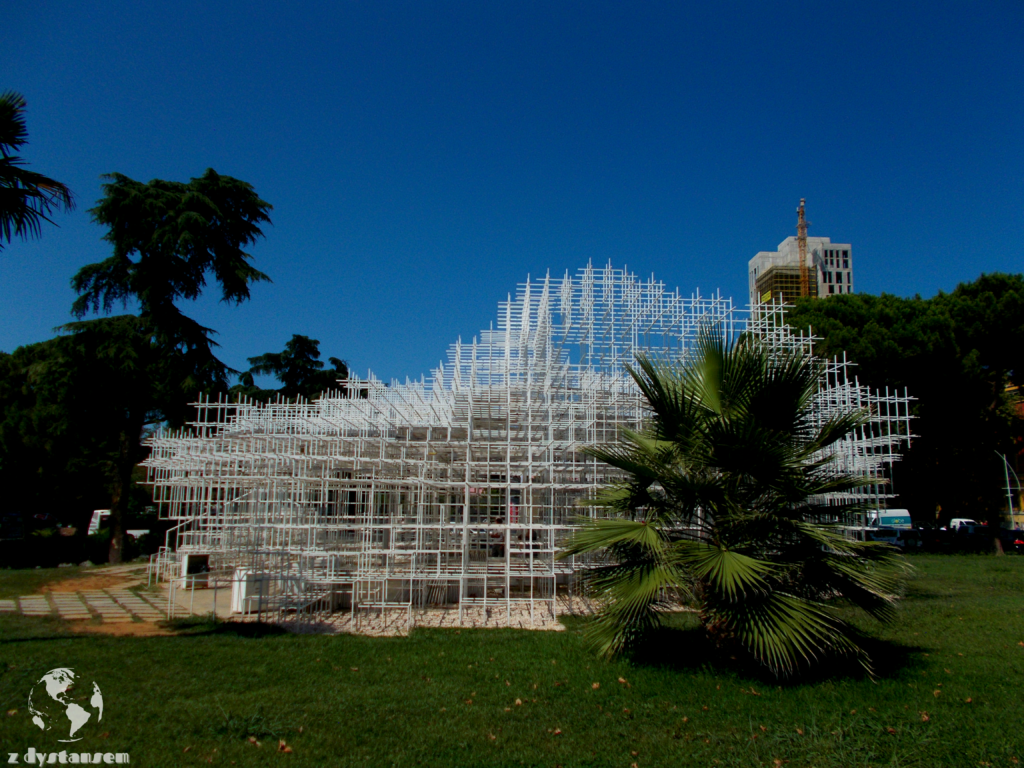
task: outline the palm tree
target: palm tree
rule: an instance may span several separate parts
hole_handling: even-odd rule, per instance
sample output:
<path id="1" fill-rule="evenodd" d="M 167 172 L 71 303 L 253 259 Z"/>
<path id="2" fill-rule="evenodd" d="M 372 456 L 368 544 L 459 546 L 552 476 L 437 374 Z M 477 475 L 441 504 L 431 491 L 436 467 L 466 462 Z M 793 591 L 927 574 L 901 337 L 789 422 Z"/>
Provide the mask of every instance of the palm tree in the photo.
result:
<path id="1" fill-rule="evenodd" d="M 14 236 L 25 238 L 41 236 L 42 221 L 53 223 L 49 216 L 52 211 L 62 208 L 66 211 L 74 210 L 74 197 L 67 186 L 42 174 L 24 169 L 25 161 L 13 153 L 26 144 L 28 135 L 24 115 L 27 101 L 19 94 L 9 91 L 0 94 L 0 251 L 4 241 L 10 242 Z"/>
<path id="2" fill-rule="evenodd" d="M 697 607 L 702 626 L 716 645 L 742 649 L 780 676 L 827 654 L 854 654 L 866 665 L 871 663 L 835 610 L 841 597 L 882 621 L 892 616 L 902 560 L 895 551 L 881 544 L 850 541 L 828 519 L 835 519 L 838 507 L 826 505 L 825 497 L 879 481 L 851 476 L 838 470 L 830 454 L 836 443 L 867 419 L 866 413 L 846 413 L 821 422 L 813 405 L 821 377 L 821 363 L 802 352 L 774 350 L 749 335 L 730 345 L 714 332 L 701 333 L 693 355 L 683 365 L 668 365 L 641 356 L 631 374 L 653 412 L 650 422 L 641 432 L 624 431 L 618 444 L 587 449 L 590 454 L 623 471 L 627 478 L 603 491 L 591 504 L 607 509 L 613 516 L 585 522 L 566 547 L 563 556 L 591 553 L 605 558 L 589 572 L 589 581 L 602 606 L 588 630 L 588 638 L 602 655 L 619 654 L 660 623 L 666 607 L 681 602 Z"/>

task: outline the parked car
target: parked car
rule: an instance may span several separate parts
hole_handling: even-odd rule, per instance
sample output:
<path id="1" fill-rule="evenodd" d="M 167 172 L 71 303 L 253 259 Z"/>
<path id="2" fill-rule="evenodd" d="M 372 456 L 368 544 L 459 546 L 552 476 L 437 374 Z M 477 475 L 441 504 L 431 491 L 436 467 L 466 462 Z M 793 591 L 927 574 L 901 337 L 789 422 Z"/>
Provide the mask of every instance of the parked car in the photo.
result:
<path id="1" fill-rule="evenodd" d="M 898 529 L 895 545 L 905 550 L 914 550 L 923 548 L 929 536 L 932 532 L 928 530 L 920 528 L 915 528 L 911 529 Z"/>
<path id="2" fill-rule="evenodd" d="M 879 527 L 869 529 L 866 533 L 866 541 L 883 542 L 897 547 L 900 531 L 893 527 Z"/>
<path id="3" fill-rule="evenodd" d="M 1018 528 L 1016 529 L 1000 529 L 999 535 L 1004 551 L 1011 552 L 1024 553 L 1024 530 Z"/>

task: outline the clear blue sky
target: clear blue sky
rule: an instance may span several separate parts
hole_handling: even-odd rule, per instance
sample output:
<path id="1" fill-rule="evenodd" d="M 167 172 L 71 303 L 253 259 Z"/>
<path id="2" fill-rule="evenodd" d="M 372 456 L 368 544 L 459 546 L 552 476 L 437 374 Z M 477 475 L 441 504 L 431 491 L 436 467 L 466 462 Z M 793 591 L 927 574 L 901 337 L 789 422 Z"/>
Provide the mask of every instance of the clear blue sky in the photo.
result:
<path id="1" fill-rule="evenodd" d="M 273 277 L 241 308 L 205 299 L 184 310 L 219 331 L 222 359 L 238 369 L 249 356 L 280 349 L 293 332 L 319 338 L 324 354 L 346 358 L 357 373 L 417 377 L 439 361 L 456 336 L 470 337 L 495 318 L 496 304 L 524 278 L 610 260 L 688 291 L 718 289 L 745 303 L 747 260 L 794 233 L 796 203 L 806 196 L 812 234 L 854 244 L 856 290 L 928 296 L 986 272 L 1024 270 L 1024 3 L 1007 2 L 671 3 L 572 2 L 337 2 L 320 4 L 247 2 L 64 2 L 9 0 L 0 39 L 0 86 L 27 97 L 30 166 L 71 185 L 81 204 L 36 242 L 14 242 L 0 254 L 0 351 L 47 338 L 70 317 L 70 278 L 80 266 L 106 258 L 108 248 L 86 211 L 100 197 L 100 174 L 117 171 L 137 179 L 187 179 L 209 168 L 249 181 L 275 207 L 266 238 L 252 249 L 256 266 Z"/>

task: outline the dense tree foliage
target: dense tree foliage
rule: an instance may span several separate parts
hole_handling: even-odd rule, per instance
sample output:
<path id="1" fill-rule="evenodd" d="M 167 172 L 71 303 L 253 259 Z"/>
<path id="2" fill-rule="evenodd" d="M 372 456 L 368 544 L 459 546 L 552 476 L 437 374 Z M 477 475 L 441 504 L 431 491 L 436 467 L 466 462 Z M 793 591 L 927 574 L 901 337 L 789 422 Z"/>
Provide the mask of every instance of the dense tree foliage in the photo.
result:
<path id="1" fill-rule="evenodd" d="M 614 517 L 586 522 L 567 547 L 564 554 L 606 552 L 609 564 L 587 573 L 591 586 L 603 600 L 597 618 L 587 626 L 590 640 L 606 656 L 625 650 L 660 623 L 664 606 L 676 600 L 699 608 L 700 620 L 713 642 L 734 652 L 745 652 L 780 675 L 827 654 L 854 654 L 869 664 L 853 633 L 834 611 L 834 597 L 842 596 L 880 620 L 892 616 L 899 567 L 898 555 L 884 544 L 850 541 L 828 523 L 837 509 L 814 502 L 822 494 L 854 489 L 866 480 L 844 474 L 820 453 L 862 423 L 867 414 L 851 411 L 820 425 L 810 409 L 820 382 L 819 363 L 802 353 L 773 354 L 751 337 L 729 347 L 718 338 L 705 334 L 683 367 L 658 364 L 642 358 L 632 375 L 654 413 L 650 424 L 640 433 L 625 430 L 618 444 L 587 449 L 592 455 L 628 474 L 628 479 L 601 492 L 593 503 L 612 512 Z"/>
<path id="2" fill-rule="evenodd" d="M 14 153 L 29 142 L 24 113 L 27 105 L 23 96 L 13 92 L 0 93 L 0 249 L 14 237 L 28 238 L 40 236 L 42 221 L 53 223 L 49 216 L 55 209 L 74 210 L 74 197 L 67 186 L 40 173 L 28 170 L 23 159 Z"/>
<path id="3" fill-rule="evenodd" d="M 300 397 L 307 400 L 313 400 L 325 391 L 345 388 L 340 382 L 348 379 L 348 370 L 345 361 L 334 357 L 328 358 L 331 368 L 326 368 L 320 359 L 319 340 L 296 334 L 285 345 L 285 349 L 278 353 L 268 353 L 247 359 L 251 367 L 248 372 L 241 374 L 239 384 L 232 388 L 232 394 L 264 402 L 280 397 L 287 400 L 294 400 Z M 278 389 L 263 389 L 255 385 L 254 375 L 273 375 L 283 385 Z"/>
<path id="4" fill-rule="evenodd" d="M 162 405 L 179 397 L 164 384 L 175 379 L 174 368 L 183 364 L 179 356 L 169 355 L 152 343 L 139 318 L 129 315 L 71 324 L 66 335 L 0 355 L 0 481 L 7 490 L 8 509 L 24 513 L 49 514 L 58 522 L 83 529 L 93 509 L 111 507 L 127 513 L 136 487 L 132 480 L 135 464 L 145 456 L 139 440 L 146 427 L 164 419 Z M 123 548 L 121 531 L 113 530 L 112 547 Z M 143 490 L 134 501 L 146 498 Z"/>
<path id="5" fill-rule="evenodd" d="M 1024 382 L 1024 275 L 990 274 L 929 299 L 863 294 L 839 295 L 823 300 L 800 300 L 787 317 L 791 325 L 822 337 L 816 351 L 828 356 L 845 353 L 857 366 L 859 380 L 875 387 L 906 388 L 914 398 L 912 429 L 916 436 L 903 460 L 894 466 L 892 481 L 899 506 L 907 507 L 918 522 L 947 522 L 952 517 L 971 517 L 997 523 L 1005 503 L 1003 464 L 997 453 L 1013 456 L 1024 438 L 1024 421 L 1014 414 L 1017 396 L 1006 387 Z"/>

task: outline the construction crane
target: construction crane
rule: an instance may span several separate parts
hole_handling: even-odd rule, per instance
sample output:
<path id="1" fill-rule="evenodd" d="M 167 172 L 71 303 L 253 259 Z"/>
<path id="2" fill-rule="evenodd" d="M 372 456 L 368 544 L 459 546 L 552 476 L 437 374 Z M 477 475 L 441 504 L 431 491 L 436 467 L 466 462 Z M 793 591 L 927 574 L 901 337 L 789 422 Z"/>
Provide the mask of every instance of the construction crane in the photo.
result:
<path id="1" fill-rule="evenodd" d="M 807 231 L 808 223 L 805 217 L 805 199 L 801 198 L 797 211 L 798 215 L 797 233 L 800 273 L 800 296 L 806 296 L 810 295 L 810 273 L 807 261 Z"/>

